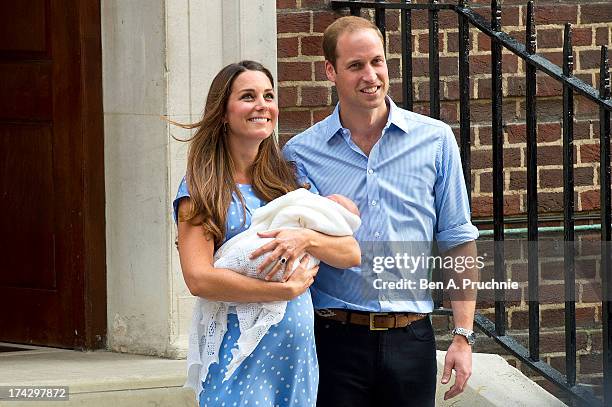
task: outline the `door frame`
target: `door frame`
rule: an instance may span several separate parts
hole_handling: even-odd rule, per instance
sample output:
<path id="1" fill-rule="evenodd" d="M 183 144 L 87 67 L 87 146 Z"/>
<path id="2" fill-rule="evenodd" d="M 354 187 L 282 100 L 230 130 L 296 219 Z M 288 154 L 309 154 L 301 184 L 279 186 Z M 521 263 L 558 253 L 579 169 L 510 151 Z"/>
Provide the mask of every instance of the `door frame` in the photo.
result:
<path id="1" fill-rule="evenodd" d="M 107 317 L 106 250 L 104 144 L 102 84 L 101 15 L 101 1 L 94 1 L 78 2 L 79 41 L 80 47 L 80 116 L 80 134 L 82 138 L 82 187 L 83 193 L 81 202 L 82 238 L 77 252 L 81 251 L 79 268 L 82 278 L 78 280 L 79 295 L 74 300 L 75 309 L 83 308 L 83 316 L 76 323 L 84 334 L 76 336 L 74 347 L 78 349 L 97 349 L 106 347 Z"/>

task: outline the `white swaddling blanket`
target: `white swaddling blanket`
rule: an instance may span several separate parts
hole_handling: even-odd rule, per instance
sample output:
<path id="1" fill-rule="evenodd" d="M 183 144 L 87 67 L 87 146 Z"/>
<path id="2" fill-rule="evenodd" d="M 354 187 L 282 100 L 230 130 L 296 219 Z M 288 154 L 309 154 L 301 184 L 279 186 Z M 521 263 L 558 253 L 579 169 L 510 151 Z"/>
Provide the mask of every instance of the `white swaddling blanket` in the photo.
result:
<path id="1" fill-rule="evenodd" d="M 307 228 L 332 236 L 350 236 L 359 228 L 361 221 L 359 217 L 334 201 L 312 193 L 302 188 L 291 192 L 270 202 L 254 211 L 250 228 L 235 236 L 220 247 L 215 254 L 214 268 L 226 268 L 254 278 L 262 278 L 267 274 L 258 275 L 257 268 L 263 261 L 268 253 L 254 260 L 249 260 L 249 256 L 254 250 L 274 239 L 257 237 L 257 232 L 283 228 Z M 197 399 L 202 389 L 202 383 L 205 379 L 211 364 L 219 362 L 219 350 L 226 330 L 229 307 L 234 306 L 238 317 L 240 334 L 237 342 L 238 347 L 232 350 L 232 360 L 228 365 L 224 380 L 228 380 L 244 359 L 249 356 L 272 325 L 281 321 L 285 314 L 286 301 L 254 303 L 236 303 L 212 301 L 197 297 L 193 313 L 187 358 L 188 370 L 186 386 L 194 389 Z M 319 261 L 311 256 L 307 267 L 315 266 Z M 299 259 L 291 267 L 292 272 L 299 264 Z"/>

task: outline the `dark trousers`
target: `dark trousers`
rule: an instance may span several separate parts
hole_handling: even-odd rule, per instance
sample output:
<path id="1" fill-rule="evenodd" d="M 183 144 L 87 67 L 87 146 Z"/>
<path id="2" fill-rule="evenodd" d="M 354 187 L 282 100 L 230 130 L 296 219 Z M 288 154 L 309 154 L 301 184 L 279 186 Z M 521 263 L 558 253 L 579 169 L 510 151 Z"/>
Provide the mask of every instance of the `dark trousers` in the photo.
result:
<path id="1" fill-rule="evenodd" d="M 317 399 L 317 407 L 426 407 L 435 405 L 436 375 L 436 349 L 433 329 L 429 317 L 417 321 L 405 328 L 390 329 L 385 331 L 370 331 L 368 327 L 338 322 L 317 316 L 315 320 L 315 334 L 320 377 Z"/>

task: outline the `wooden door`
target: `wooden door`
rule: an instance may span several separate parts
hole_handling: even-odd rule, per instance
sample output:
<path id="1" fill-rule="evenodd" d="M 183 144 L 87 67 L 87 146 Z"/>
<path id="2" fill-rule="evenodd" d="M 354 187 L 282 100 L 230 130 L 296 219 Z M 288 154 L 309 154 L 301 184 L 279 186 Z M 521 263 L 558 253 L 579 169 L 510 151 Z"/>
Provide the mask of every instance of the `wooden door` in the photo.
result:
<path id="1" fill-rule="evenodd" d="M 72 348 L 96 348 L 104 345 L 106 319 L 103 140 L 102 121 L 100 27 L 99 1 L 59 0 L 0 1 L 0 241 L 0 341 Z"/>

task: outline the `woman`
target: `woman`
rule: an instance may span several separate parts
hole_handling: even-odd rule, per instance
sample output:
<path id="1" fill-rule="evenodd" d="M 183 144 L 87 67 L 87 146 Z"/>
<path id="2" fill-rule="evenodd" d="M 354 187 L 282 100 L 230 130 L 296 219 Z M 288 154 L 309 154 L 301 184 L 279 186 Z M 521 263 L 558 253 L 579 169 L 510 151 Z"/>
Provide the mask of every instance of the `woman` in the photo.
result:
<path id="1" fill-rule="evenodd" d="M 279 115 L 272 75 L 260 64 L 249 60 L 224 67 L 212 81 L 202 121 L 185 127 L 197 129 L 189 148 L 186 179 L 181 185 L 175 201 L 175 211 L 178 215 L 178 244 L 183 276 L 191 294 L 210 300 L 240 302 L 288 301 L 284 319 L 268 331 L 251 355 L 226 382 L 223 378 L 239 333 L 239 325 L 235 314 L 230 314 L 227 329 L 222 340 L 218 363 L 213 363 L 207 371 L 199 398 L 201 406 L 315 406 L 318 374 L 313 332 L 313 309 L 308 288 L 314 280 L 318 267 L 306 269 L 308 256 L 304 256 L 299 266 L 289 278 L 281 282 L 264 281 L 244 276 L 227 269 L 213 268 L 214 251 L 224 242 L 249 227 L 253 210 L 272 200 L 300 187 L 292 166 L 283 160 L 276 140 L 272 135 Z M 332 237 L 306 229 L 273 230 L 259 236 L 276 238 L 262 248 L 269 254 L 261 269 L 276 261 L 270 275 L 283 271 L 281 263 L 288 264 L 306 252 L 335 267 L 349 267 L 360 263 L 360 251 L 353 237 Z"/>

